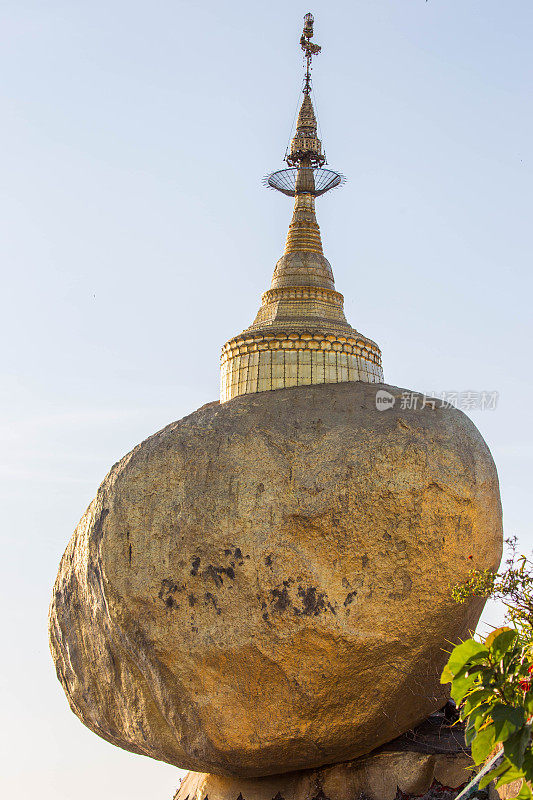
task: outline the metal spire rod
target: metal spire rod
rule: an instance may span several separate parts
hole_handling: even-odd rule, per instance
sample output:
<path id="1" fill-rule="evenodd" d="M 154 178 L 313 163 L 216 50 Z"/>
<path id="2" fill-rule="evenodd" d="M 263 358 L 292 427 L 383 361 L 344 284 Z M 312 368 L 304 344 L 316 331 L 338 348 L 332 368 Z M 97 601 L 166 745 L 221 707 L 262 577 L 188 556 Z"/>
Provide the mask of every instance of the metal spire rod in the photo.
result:
<path id="1" fill-rule="evenodd" d="M 317 122 L 311 98 L 311 79 L 312 57 L 321 51 L 321 47 L 310 41 L 314 33 L 313 29 L 314 19 L 312 13 L 307 13 L 304 18 L 304 26 L 300 40 L 300 44 L 305 56 L 306 66 L 303 97 L 298 115 L 295 134 L 284 158 L 290 169 L 279 170 L 265 177 L 264 182 L 266 186 L 289 196 L 310 195 L 314 198 L 327 192 L 344 182 L 344 176 L 330 169 L 323 169 L 326 161 L 321 142 L 317 134 Z"/>
<path id="2" fill-rule="evenodd" d="M 302 35 L 300 39 L 300 43 L 301 47 L 304 52 L 306 61 L 306 70 L 304 88 L 303 90 L 304 94 L 310 94 L 311 88 L 311 63 L 313 55 L 317 55 L 321 50 L 320 46 L 310 41 L 314 34 L 313 28 L 314 18 L 311 13 L 307 13 L 304 18 L 304 26 Z"/>

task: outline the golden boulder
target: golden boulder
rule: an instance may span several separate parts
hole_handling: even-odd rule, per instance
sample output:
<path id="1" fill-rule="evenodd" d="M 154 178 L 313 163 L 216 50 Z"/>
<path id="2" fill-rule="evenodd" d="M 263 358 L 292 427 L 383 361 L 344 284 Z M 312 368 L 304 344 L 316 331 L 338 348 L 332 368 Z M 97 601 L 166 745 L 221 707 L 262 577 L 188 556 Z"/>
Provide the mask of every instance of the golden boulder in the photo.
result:
<path id="1" fill-rule="evenodd" d="M 454 408 L 401 409 L 399 399 L 384 411 L 376 409 L 376 390 L 385 390 L 400 398 L 400 388 L 359 382 L 293 388 L 242 396 L 222 405 L 213 402 L 150 437 L 112 468 L 78 526 L 62 560 L 50 610 L 51 645 L 57 671 L 74 712 L 92 730 L 117 746 L 192 770 L 223 775 L 263 776 L 353 759 L 400 735 L 444 704 L 446 690 L 438 681 L 450 644 L 476 626 L 483 602 L 455 605 L 450 586 L 465 579 L 471 568 L 497 568 L 501 553 L 501 511 L 496 470 L 488 448 L 470 419 Z"/>

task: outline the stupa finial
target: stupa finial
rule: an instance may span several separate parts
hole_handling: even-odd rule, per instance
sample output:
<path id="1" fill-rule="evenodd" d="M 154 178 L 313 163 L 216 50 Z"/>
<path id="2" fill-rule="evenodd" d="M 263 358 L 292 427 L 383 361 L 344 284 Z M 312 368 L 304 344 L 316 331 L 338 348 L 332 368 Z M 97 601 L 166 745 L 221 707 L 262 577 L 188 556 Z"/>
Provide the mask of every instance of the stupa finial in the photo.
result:
<path id="1" fill-rule="evenodd" d="M 303 90 L 305 94 L 310 94 L 311 88 L 311 67 L 312 57 L 321 52 L 321 46 L 311 42 L 314 34 L 313 25 L 314 27 L 314 18 L 311 13 L 307 13 L 304 17 L 304 26 L 302 35 L 300 39 L 300 43 L 301 47 L 304 52 L 306 61 L 306 70 L 304 88 Z"/>
<path id="2" fill-rule="evenodd" d="M 267 186 L 296 199 L 283 255 L 276 264 L 270 288 L 263 294 L 260 308 L 252 325 L 223 346 L 221 360 L 221 403 L 238 395 L 311 384 L 351 381 L 382 382 L 383 376 L 379 347 L 350 326 L 344 315 L 342 294 L 336 291 L 331 267 L 323 252 L 320 232 L 315 213 L 315 198 L 340 185 L 345 180 L 341 174 L 324 167 L 326 160 L 317 131 L 317 121 L 311 98 L 311 59 L 321 51 L 320 46 L 312 42 L 314 18 L 309 12 L 304 18 L 304 27 L 300 42 L 305 57 L 306 67 L 302 101 L 297 120 L 296 130 L 285 159 L 289 168 L 272 173 L 263 180 Z"/>
<path id="3" fill-rule="evenodd" d="M 311 194 L 315 197 L 328 191 L 341 184 L 345 180 L 341 174 L 330 170 L 322 170 L 326 160 L 317 131 L 317 121 L 311 98 L 311 79 L 312 57 L 321 51 L 321 47 L 310 40 L 314 34 L 314 17 L 309 13 L 304 16 L 304 25 L 300 43 L 305 59 L 305 74 L 303 90 L 303 98 L 297 119 L 296 130 L 284 159 L 291 169 L 276 171 L 264 179 L 267 186 L 292 196 L 303 192 Z"/>

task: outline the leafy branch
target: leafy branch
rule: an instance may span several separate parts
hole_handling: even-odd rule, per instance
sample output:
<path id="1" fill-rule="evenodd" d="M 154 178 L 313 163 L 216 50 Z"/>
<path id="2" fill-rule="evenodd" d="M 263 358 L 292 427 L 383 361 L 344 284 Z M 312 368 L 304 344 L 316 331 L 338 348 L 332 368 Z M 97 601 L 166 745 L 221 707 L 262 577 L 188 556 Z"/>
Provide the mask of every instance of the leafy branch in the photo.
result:
<path id="1" fill-rule="evenodd" d="M 483 789 L 494 779 L 497 787 L 522 779 L 518 800 L 533 800 L 530 784 L 533 780 L 533 754 L 532 741 L 533 719 L 533 562 L 526 556 L 517 554 L 516 538 L 507 541 L 509 553 L 505 569 L 498 573 L 472 570 L 466 583 L 453 588 L 453 597 L 459 604 L 474 596 L 501 598 L 507 609 L 506 618 L 514 627 L 506 626 L 496 629 L 483 641 L 468 639 L 453 649 L 441 677 L 441 683 L 451 683 L 451 695 L 458 707 L 460 719 L 466 723 L 465 737 L 476 765 L 481 765 L 497 747 L 503 750 L 503 759 L 480 780 L 479 788 Z"/>

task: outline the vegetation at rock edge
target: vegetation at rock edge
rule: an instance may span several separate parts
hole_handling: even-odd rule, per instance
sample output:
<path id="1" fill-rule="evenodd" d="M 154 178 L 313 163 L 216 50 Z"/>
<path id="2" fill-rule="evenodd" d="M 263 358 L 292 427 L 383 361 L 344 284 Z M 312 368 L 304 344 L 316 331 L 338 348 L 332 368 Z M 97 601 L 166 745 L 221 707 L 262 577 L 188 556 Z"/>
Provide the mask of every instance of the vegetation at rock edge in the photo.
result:
<path id="1" fill-rule="evenodd" d="M 451 696 L 458 708 L 460 720 L 466 723 L 466 743 L 471 747 L 472 757 L 476 765 L 482 765 L 498 749 L 504 757 L 480 780 L 479 789 L 485 788 L 493 779 L 498 787 L 521 778 L 522 782 L 518 796 L 519 800 L 532 800 L 533 750 L 532 743 L 533 709 L 533 561 L 527 556 L 518 554 L 516 538 L 507 540 L 509 555 L 501 572 L 472 570 L 467 581 L 452 591 L 455 602 L 462 603 L 473 597 L 493 598 L 501 600 L 506 607 L 506 625 L 494 630 L 483 640 L 476 638 L 467 639 L 454 648 L 442 673 L 441 684 L 451 683 Z"/>

